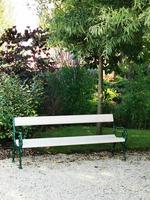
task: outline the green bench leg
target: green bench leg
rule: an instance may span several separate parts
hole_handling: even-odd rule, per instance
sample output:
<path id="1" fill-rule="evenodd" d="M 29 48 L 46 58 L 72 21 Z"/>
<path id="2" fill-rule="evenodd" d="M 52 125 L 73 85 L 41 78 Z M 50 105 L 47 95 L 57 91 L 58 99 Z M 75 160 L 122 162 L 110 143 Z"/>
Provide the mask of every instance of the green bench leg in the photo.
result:
<path id="1" fill-rule="evenodd" d="M 126 161 L 126 153 L 127 149 L 125 143 L 121 143 L 123 154 L 123 160 Z"/>
<path id="2" fill-rule="evenodd" d="M 13 147 L 12 154 L 12 162 L 15 162 L 15 157 L 16 149 L 17 148 Z"/>
<path id="3" fill-rule="evenodd" d="M 127 152 L 126 144 L 125 143 L 121 143 L 122 150 L 123 154 L 123 160 L 126 160 L 126 150 Z M 112 150 L 112 155 L 113 157 L 115 153 L 115 149 L 116 143 L 113 143 Z"/>
<path id="4" fill-rule="evenodd" d="M 112 155 L 113 157 L 115 153 L 115 149 L 116 143 L 113 143 L 112 150 Z"/>
<path id="5" fill-rule="evenodd" d="M 22 148 L 17 148 L 18 149 L 19 159 L 19 169 L 22 169 Z M 14 147 L 13 146 L 12 155 L 12 162 L 15 162 L 16 148 Z"/>
<path id="6" fill-rule="evenodd" d="M 19 137 L 18 135 L 19 143 L 18 151 L 19 155 L 19 169 L 22 169 L 22 149 L 23 143 L 22 134 L 23 133 L 19 132 Z"/>
<path id="7" fill-rule="evenodd" d="M 22 148 L 18 148 L 19 158 L 19 169 L 22 169 Z"/>

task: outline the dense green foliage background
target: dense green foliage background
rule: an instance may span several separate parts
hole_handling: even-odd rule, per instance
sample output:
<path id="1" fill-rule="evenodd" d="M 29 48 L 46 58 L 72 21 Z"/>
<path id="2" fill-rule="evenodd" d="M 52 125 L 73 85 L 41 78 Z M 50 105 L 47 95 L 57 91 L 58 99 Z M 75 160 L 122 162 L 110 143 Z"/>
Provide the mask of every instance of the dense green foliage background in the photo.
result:
<path id="1" fill-rule="evenodd" d="M 97 112 L 98 92 L 98 74 L 99 58 L 102 58 L 102 67 L 105 74 L 103 86 L 103 113 L 114 113 L 116 125 L 142 129 L 150 129 L 150 123 L 150 47 L 150 6 L 149 1 L 145 0 L 119 1 L 120 0 L 108 1 L 96 1 L 90 0 L 86 1 L 70 0 L 53 0 L 54 8 L 51 13 L 47 11 L 50 1 L 41 2 L 40 8 L 43 13 L 41 23 L 43 29 L 38 29 L 31 31 L 29 27 L 23 34 L 18 33 L 15 26 L 6 30 L 0 38 L 0 138 L 10 138 L 12 133 L 12 120 L 14 116 L 53 115 L 76 114 L 91 114 Z M 79 65 L 73 66 L 56 66 L 56 60 L 52 60 L 49 50 L 51 46 L 56 46 L 60 48 L 65 48 L 80 60 Z M 0 11 L 1 17 L 3 13 L 2 5 L 0 0 Z M 111 78 L 107 78 L 107 73 L 114 73 Z"/>

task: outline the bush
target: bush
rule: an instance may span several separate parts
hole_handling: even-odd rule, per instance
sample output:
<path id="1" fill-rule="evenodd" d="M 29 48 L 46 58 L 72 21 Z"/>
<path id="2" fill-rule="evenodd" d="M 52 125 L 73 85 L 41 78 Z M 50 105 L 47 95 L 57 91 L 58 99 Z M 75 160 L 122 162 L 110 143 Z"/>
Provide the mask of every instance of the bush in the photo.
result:
<path id="1" fill-rule="evenodd" d="M 40 97 L 42 93 L 42 89 L 40 83 L 35 80 L 34 79 L 30 87 L 27 83 L 21 83 L 21 81 L 16 77 L 10 77 L 6 75 L 2 74 L 0 78 L 0 139 L 9 138 L 11 137 L 12 131 L 12 121 L 13 117 L 18 116 L 25 116 L 36 115 L 37 111 L 37 108 L 39 104 L 39 97 Z"/>
<path id="2" fill-rule="evenodd" d="M 135 67 L 134 78 L 130 79 L 131 80 L 126 80 L 126 83 L 124 85 L 124 92 L 121 99 L 122 99 L 121 103 L 116 106 L 115 111 L 116 119 L 119 119 L 119 123 L 123 123 L 124 124 L 128 127 L 137 128 L 142 129 L 140 128 L 146 129 L 150 128 L 150 117 L 149 119 L 150 113 L 150 78 L 148 72 L 146 72 L 146 67 L 140 66 L 136 68 Z"/>
<path id="3" fill-rule="evenodd" d="M 43 73 L 40 74 L 39 77 L 42 82 L 43 82 L 44 92 L 42 100 L 42 102 L 41 106 L 39 110 L 39 114 L 42 115 L 56 115 L 61 113 L 61 105 L 60 86 L 61 82 L 59 76 L 59 71 L 56 71 L 52 73 L 51 72 Z"/>
<path id="4" fill-rule="evenodd" d="M 44 80 L 45 90 L 44 100 L 43 105 L 43 109 L 40 111 L 44 114 L 45 113 L 49 115 L 64 114 L 82 114 L 89 113 L 91 112 L 92 102 L 93 95 L 95 91 L 95 80 L 87 69 L 77 66 L 79 67 L 64 67 L 57 71 L 56 72 L 43 74 L 41 78 Z"/>
<path id="5" fill-rule="evenodd" d="M 61 90 L 60 89 L 61 100 L 62 110 L 62 114 L 81 114 L 90 113 L 91 107 L 91 101 L 93 97 L 95 87 L 95 83 L 94 80 L 89 71 L 86 69 L 82 67 L 75 67 L 71 68 L 65 67 L 67 68 L 63 68 L 60 72 Z"/>

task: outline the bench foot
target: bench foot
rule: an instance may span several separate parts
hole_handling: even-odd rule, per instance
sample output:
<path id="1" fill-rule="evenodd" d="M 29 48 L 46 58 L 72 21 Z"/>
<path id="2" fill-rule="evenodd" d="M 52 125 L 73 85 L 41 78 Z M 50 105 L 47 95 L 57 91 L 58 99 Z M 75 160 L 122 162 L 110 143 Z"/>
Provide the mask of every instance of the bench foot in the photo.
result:
<path id="1" fill-rule="evenodd" d="M 113 157 L 115 153 L 115 149 L 116 143 L 113 143 L 112 150 L 112 157 Z"/>
<path id="2" fill-rule="evenodd" d="M 18 150 L 19 156 L 19 169 L 22 169 L 22 149 L 19 148 Z"/>
<path id="3" fill-rule="evenodd" d="M 16 149 L 17 148 L 13 147 L 12 154 L 12 162 L 15 162 L 15 159 Z"/>
<path id="4" fill-rule="evenodd" d="M 123 156 L 123 160 L 126 161 L 126 153 L 127 149 L 125 143 L 120 143 L 122 148 Z M 112 152 L 112 158 L 115 154 L 115 151 L 116 143 L 113 143 L 112 145 L 112 149 L 111 154 Z"/>
<path id="5" fill-rule="evenodd" d="M 121 143 L 123 154 L 123 160 L 126 161 L 126 147 L 125 143 Z"/>

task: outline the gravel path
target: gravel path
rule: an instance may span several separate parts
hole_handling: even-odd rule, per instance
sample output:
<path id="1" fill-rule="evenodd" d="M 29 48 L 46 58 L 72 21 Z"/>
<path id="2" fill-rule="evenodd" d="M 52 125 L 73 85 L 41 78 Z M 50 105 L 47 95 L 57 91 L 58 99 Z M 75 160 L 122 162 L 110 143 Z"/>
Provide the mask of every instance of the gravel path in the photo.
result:
<path id="1" fill-rule="evenodd" d="M 31 156 L 23 158 L 23 170 L 19 170 L 17 166 L 19 162 L 11 163 L 11 159 L 0 160 L 0 200 L 150 200 L 150 151 L 144 154 L 136 153 L 130 153 L 126 162 L 122 161 L 120 155 L 118 155 L 113 158 L 109 158 L 107 154 L 76 155 L 66 155 L 60 154 L 51 156 L 46 155 L 31 157 Z"/>

